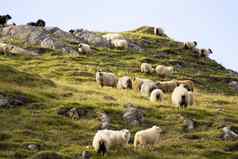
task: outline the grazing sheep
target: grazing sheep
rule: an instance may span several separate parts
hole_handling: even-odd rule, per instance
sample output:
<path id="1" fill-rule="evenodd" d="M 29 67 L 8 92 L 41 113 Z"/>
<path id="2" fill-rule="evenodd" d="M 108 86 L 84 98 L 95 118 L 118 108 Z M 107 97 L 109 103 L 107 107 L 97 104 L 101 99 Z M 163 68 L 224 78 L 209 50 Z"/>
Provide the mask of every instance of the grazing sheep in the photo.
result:
<path id="1" fill-rule="evenodd" d="M 151 93 L 150 97 L 150 101 L 153 102 L 160 101 L 161 102 L 163 100 L 164 96 L 163 91 L 159 89 L 154 89 Z"/>
<path id="2" fill-rule="evenodd" d="M 12 17 L 8 14 L 6 15 L 1 15 L 0 18 L 0 24 L 1 26 L 5 26 L 6 25 L 8 20 L 12 19 Z"/>
<path id="3" fill-rule="evenodd" d="M 95 134 L 92 145 L 97 153 L 103 153 L 104 156 L 104 153 L 108 152 L 111 147 L 116 146 L 127 146 L 131 135 L 130 131 L 126 129 L 120 130 L 113 130 L 103 129 L 105 130 L 100 130 Z"/>
<path id="4" fill-rule="evenodd" d="M 156 84 L 160 90 L 161 89 L 164 93 L 169 93 L 173 92 L 173 91 L 177 86 L 177 81 L 176 80 L 172 80 L 170 81 L 162 81 L 156 82 Z"/>
<path id="5" fill-rule="evenodd" d="M 121 34 L 115 33 L 109 33 L 102 36 L 102 37 L 106 39 L 108 41 L 118 39 L 124 39 L 124 38 Z"/>
<path id="6" fill-rule="evenodd" d="M 191 42 L 185 42 L 184 44 L 184 48 L 187 49 L 192 49 L 196 47 L 197 46 L 197 42 L 195 41 Z"/>
<path id="7" fill-rule="evenodd" d="M 39 19 L 35 22 L 31 22 L 27 23 L 27 25 L 32 26 L 41 27 L 45 27 L 46 24 L 44 20 L 40 19 Z"/>
<path id="8" fill-rule="evenodd" d="M 154 70 L 153 69 L 151 64 L 146 63 L 142 63 L 141 66 L 141 72 L 146 73 L 153 73 Z"/>
<path id="9" fill-rule="evenodd" d="M 188 90 L 183 86 L 185 85 L 181 84 L 179 86 L 175 88 L 172 94 L 172 102 L 175 106 L 185 108 L 189 105 L 189 99 Z"/>
<path id="10" fill-rule="evenodd" d="M 193 91 L 194 84 L 193 81 L 189 80 L 177 80 L 177 85 L 183 84 L 185 87 L 186 89 L 187 87 L 188 91 Z"/>
<path id="11" fill-rule="evenodd" d="M 115 40 L 111 40 L 111 43 L 113 47 L 118 48 L 122 48 L 127 49 L 128 48 L 128 44 L 127 40 L 123 39 L 113 39 Z"/>
<path id="12" fill-rule="evenodd" d="M 106 86 L 112 87 L 116 87 L 118 82 L 118 79 L 116 75 L 112 73 L 106 72 L 102 72 L 98 71 L 97 73 L 96 71 L 96 81 L 101 87 Z"/>
<path id="13" fill-rule="evenodd" d="M 170 75 L 174 72 L 174 68 L 171 66 L 158 65 L 155 70 L 156 73 L 160 76 L 164 77 Z"/>
<path id="14" fill-rule="evenodd" d="M 188 92 L 188 105 L 191 105 L 189 106 L 193 105 L 194 101 L 194 97 L 193 92 L 189 91 Z"/>
<path id="15" fill-rule="evenodd" d="M 138 145 L 145 146 L 153 145 L 158 144 L 160 136 L 161 131 L 162 132 L 161 128 L 157 126 L 153 126 L 152 128 L 147 129 L 136 132 L 134 139 L 134 147 L 136 148 Z"/>
<path id="16" fill-rule="evenodd" d="M 161 28 L 154 27 L 154 35 L 163 36 L 164 34 L 164 30 Z"/>
<path id="17" fill-rule="evenodd" d="M 88 54 L 86 53 L 91 53 L 92 50 L 91 49 L 89 45 L 88 44 L 80 43 L 79 45 L 78 52 Z"/>
<path id="18" fill-rule="evenodd" d="M 141 89 L 142 84 L 145 82 L 153 82 L 153 81 L 149 79 L 135 78 L 133 80 L 133 89 L 137 91 L 140 91 Z"/>
<path id="19" fill-rule="evenodd" d="M 156 84 L 153 82 L 144 82 L 141 87 L 141 90 L 140 91 L 142 96 L 145 97 L 150 97 L 150 95 L 153 90 L 158 88 Z"/>
<path id="20" fill-rule="evenodd" d="M 209 48 L 210 49 L 201 49 L 199 53 L 199 56 L 202 57 L 207 57 L 214 52 Z"/>
<path id="21" fill-rule="evenodd" d="M 120 89 L 132 89 L 132 79 L 131 81 L 130 77 L 126 76 L 119 78 L 117 85 L 117 88 Z"/>

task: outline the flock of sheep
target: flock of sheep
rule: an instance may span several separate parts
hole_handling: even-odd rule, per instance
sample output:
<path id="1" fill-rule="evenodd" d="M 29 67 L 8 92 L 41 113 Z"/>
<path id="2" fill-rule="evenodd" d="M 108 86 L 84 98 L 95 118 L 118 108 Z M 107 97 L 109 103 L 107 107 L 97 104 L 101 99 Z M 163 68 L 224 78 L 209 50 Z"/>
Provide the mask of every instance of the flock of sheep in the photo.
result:
<path id="1" fill-rule="evenodd" d="M 193 82 L 190 80 L 179 80 L 163 81 L 155 82 L 149 79 L 136 78 L 132 79 L 130 77 L 126 76 L 118 78 L 115 74 L 109 72 L 105 72 L 98 71 L 96 74 L 96 83 L 102 87 L 106 86 L 121 89 L 133 89 L 141 93 L 142 96 L 150 99 L 151 102 L 162 102 L 164 99 L 164 93 L 172 93 L 171 98 L 172 102 L 176 107 L 181 108 L 185 108 L 190 105 L 193 105 L 194 96 L 193 93 Z M 125 146 L 128 144 L 131 134 L 128 129 L 118 130 L 114 130 L 105 129 L 101 130 L 98 130 L 94 137 L 93 142 L 93 146 L 96 152 L 104 154 L 109 151 L 110 148 L 116 146 Z M 136 132 L 134 139 L 134 147 L 142 146 L 143 147 L 158 144 L 159 138 L 162 131 L 159 126 L 154 125 L 153 127 L 143 130 Z M 154 71 L 160 76 L 169 76 L 174 72 L 174 68 L 171 66 L 158 65 L 154 70 L 150 64 L 146 63 L 141 63 L 141 72 L 146 73 L 153 73 Z"/>

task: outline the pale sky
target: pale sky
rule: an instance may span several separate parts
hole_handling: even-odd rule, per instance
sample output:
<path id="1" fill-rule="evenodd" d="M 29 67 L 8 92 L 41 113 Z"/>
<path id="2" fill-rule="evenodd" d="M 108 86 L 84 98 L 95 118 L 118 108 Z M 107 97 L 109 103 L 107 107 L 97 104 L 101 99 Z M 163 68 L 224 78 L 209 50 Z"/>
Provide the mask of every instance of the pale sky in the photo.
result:
<path id="1" fill-rule="evenodd" d="M 83 28 L 98 31 L 124 31 L 133 29 L 143 25 L 159 26 L 162 27 L 169 36 L 179 41 L 190 41 L 197 40 L 200 48 L 212 48 L 214 53 L 211 57 L 228 68 L 238 71 L 238 41 L 236 37 L 238 37 L 238 13 L 237 9 L 238 5 L 238 1 L 234 0 L 208 0 L 210 1 L 202 0 L 120 0 L 118 1 L 108 0 L 26 0 L 2 0 L 0 7 L 0 14 L 10 14 L 14 18 L 10 21 L 19 24 L 24 24 L 30 21 L 35 21 L 40 18 L 45 19 L 48 26 L 57 26 L 65 30 L 68 30 L 72 28 Z"/>

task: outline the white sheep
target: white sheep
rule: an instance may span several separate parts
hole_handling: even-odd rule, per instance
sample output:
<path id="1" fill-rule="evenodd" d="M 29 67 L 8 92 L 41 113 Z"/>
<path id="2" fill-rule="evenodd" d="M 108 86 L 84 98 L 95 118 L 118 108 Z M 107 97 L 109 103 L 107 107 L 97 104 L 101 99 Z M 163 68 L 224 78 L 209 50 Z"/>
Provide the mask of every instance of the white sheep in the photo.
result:
<path id="1" fill-rule="evenodd" d="M 144 82 L 141 87 L 141 90 L 140 91 L 142 96 L 145 97 L 150 97 L 151 92 L 155 89 L 158 88 L 156 84 L 153 82 Z"/>
<path id="2" fill-rule="evenodd" d="M 189 99 L 188 90 L 183 86 L 185 85 L 181 84 L 179 86 L 175 88 L 172 94 L 172 102 L 175 106 L 184 108 L 188 106 L 189 104 Z"/>
<path id="3" fill-rule="evenodd" d="M 91 53 L 92 50 L 91 49 L 89 45 L 88 44 L 80 43 L 79 45 L 78 52 L 88 54 L 86 53 Z"/>
<path id="4" fill-rule="evenodd" d="M 102 130 L 98 130 L 93 139 L 93 141 L 92 145 L 97 153 L 101 153 L 102 152 L 103 154 L 109 151 L 110 148 L 114 146 L 127 146 L 131 135 L 130 131 L 126 129 L 120 130 L 111 130 L 106 129 Z"/>
<path id="5" fill-rule="evenodd" d="M 210 48 L 208 49 L 201 49 L 199 52 L 199 56 L 202 57 L 208 57 L 209 55 L 213 53 L 213 52 Z"/>
<path id="6" fill-rule="evenodd" d="M 120 89 L 132 89 L 132 81 L 130 77 L 126 76 L 119 78 L 117 85 L 117 88 Z"/>
<path id="7" fill-rule="evenodd" d="M 146 73 L 153 73 L 154 70 L 153 69 L 151 64 L 146 63 L 142 63 L 141 66 L 141 72 Z"/>
<path id="8" fill-rule="evenodd" d="M 124 38 L 121 34 L 115 33 L 109 33 L 102 36 L 102 37 L 108 41 L 118 39 L 124 39 Z"/>
<path id="9" fill-rule="evenodd" d="M 145 82 L 153 82 L 153 81 L 149 79 L 135 78 L 133 80 L 133 89 L 137 91 L 140 91 L 141 89 L 142 84 Z"/>
<path id="10" fill-rule="evenodd" d="M 136 132 L 134 139 L 134 147 L 136 148 L 138 145 L 145 146 L 153 145 L 158 144 L 160 136 L 161 131 L 162 132 L 161 128 L 157 126 L 153 126 L 152 128 L 147 129 Z"/>
<path id="11" fill-rule="evenodd" d="M 169 93 L 173 92 L 173 91 L 177 86 L 177 80 L 172 80 L 168 81 L 162 81 L 156 82 L 156 84 L 160 90 L 161 89 L 164 93 Z"/>
<path id="12" fill-rule="evenodd" d="M 150 101 L 152 102 L 161 101 L 159 102 L 163 101 L 164 95 L 163 91 L 159 89 L 154 89 L 151 93 L 150 97 Z"/>
<path id="13" fill-rule="evenodd" d="M 128 47 L 128 41 L 124 39 L 115 39 L 111 40 L 111 43 L 113 47 L 118 48 L 122 48 L 127 49 Z"/>
<path id="14" fill-rule="evenodd" d="M 96 81 L 102 88 L 103 86 L 116 87 L 117 85 L 118 79 L 116 75 L 112 73 L 106 72 L 102 72 L 98 71 L 97 73 L 96 71 Z"/>
<path id="15" fill-rule="evenodd" d="M 174 72 L 174 70 L 173 66 L 170 66 L 158 65 L 155 70 L 155 71 L 159 76 L 163 76 L 164 77 L 170 75 Z"/>
<path id="16" fill-rule="evenodd" d="M 196 47 L 197 46 L 197 42 L 195 41 L 191 42 L 185 42 L 184 44 L 184 48 L 188 49 L 192 49 Z"/>

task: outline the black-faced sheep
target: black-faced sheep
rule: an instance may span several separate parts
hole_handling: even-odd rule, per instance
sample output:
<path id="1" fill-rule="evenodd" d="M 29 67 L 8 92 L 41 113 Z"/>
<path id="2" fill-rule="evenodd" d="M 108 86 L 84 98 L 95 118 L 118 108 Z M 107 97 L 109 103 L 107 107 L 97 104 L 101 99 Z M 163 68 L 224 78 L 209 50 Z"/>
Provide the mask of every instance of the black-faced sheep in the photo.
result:
<path id="1" fill-rule="evenodd" d="M 151 146 L 159 143 L 160 133 L 162 132 L 161 128 L 157 126 L 153 126 L 152 128 L 147 129 L 136 132 L 134 139 L 134 146 L 135 148 L 139 146 L 137 145 L 145 146 L 149 146 L 149 145 Z"/>
<path id="2" fill-rule="evenodd" d="M 149 79 L 135 78 L 133 80 L 133 89 L 137 91 L 140 91 L 141 89 L 142 84 L 145 82 L 153 82 L 153 81 Z"/>
<path id="3" fill-rule="evenodd" d="M 188 42 L 184 43 L 184 48 L 187 49 L 192 49 L 196 47 L 197 46 L 197 42 L 195 41 L 191 42 Z"/>
<path id="4" fill-rule="evenodd" d="M 141 90 L 140 91 L 142 96 L 145 97 L 150 97 L 150 95 L 153 90 L 158 88 L 158 86 L 153 82 L 144 82 L 141 87 Z"/>
<path id="5" fill-rule="evenodd" d="M 126 76 L 119 78 L 117 85 L 117 88 L 120 89 L 132 89 L 132 81 L 130 77 Z"/>
<path id="6" fill-rule="evenodd" d="M 153 73 L 154 69 L 153 69 L 151 64 L 146 63 L 142 63 L 141 66 L 141 72 L 146 73 Z"/>
<path id="7" fill-rule="evenodd" d="M 11 16 L 7 14 L 8 15 L 4 15 L 0 16 L 0 25 L 5 26 L 6 25 L 8 20 L 12 19 L 12 17 Z"/>
<path id="8" fill-rule="evenodd" d="M 105 130 L 100 130 L 95 134 L 92 145 L 97 153 L 101 153 L 102 152 L 103 154 L 109 151 L 110 148 L 114 146 L 127 146 L 131 135 L 130 131 L 126 129 L 120 130 L 113 130 L 103 129 Z"/>
<path id="9" fill-rule="evenodd" d="M 89 53 L 93 52 L 92 51 L 91 47 L 87 44 L 81 43 L 79 45 L 78 52 L 86 54 Z"/>
<path id="10" fill-rule="evenodd" d="M 32 26 L 41 27 L 45 27 L 46 24 L 44 20 L 40 19 L 39 19 L 35 22 L 31 22 L 27 23 L 27 25 Z"/>
<path id="11" fill-rule="evenodd" d="M 189 80 L 177 80 L 177 85 L 183 84 L 186 89 L 187 87 L 188 91 L 193 91 L 194 89 L 194 85 L 193 81 Z"/>
<path id="12" fill-rule="evenodd" d="M 172 80 L 170 81 L 162 81 L 156 82 L 156 84 L 160 90 L 161 89 L 164 93 L 169 93 L 173 92 L 173 91 L 177 86 L 177 81 L 176 80 Z"/>
<path id="13" fill-rule="evenodd" d="M 96 71 L 96 81 L 101 87 L 106 86 L 112 87 L 116 87 L 118 82 L 118 79 L 116 75 L 112 73 L 106 72 L 102 72 L 98 71 L 97 73 Z"/>
<path id="14" fill-rule="evenodd" d="M 150 101 L 153 102 L 154 102 L 161 101 L 159 102 L 163 101 L 164 95 L 162 90 L 158 89 L 154 89 L 151 93 L 150 97 Z"/>
<path id="15" fill-rule="evenodd" d="M 183 86 L 185 85 L 181 84 L 179 86 L 175 88 L 172 94 L 172 103 L 177 107 L 186 108 L 189 104 L 189 99 L 188 90 Z"/>
<path id="16" fill-rule="evenodd" d="M 161 36 L 165 35 L 164 34 L 164 30 L 161 28 L 154 27 L 154 35 Z"/>
<path id="17" fill-rule="evenodd" d="M 174 72 L 174 70 L 173 66 L 170 66 L 158 65 L 155 70 L 156 73 L 160 76 L 164 77 L 170 75 Z"/>
<path id="18" fill-rule="evenodd" d="M 201 49 L 199 53 L 199 56 L 202 57 L 207 57 L 214 52 L 209 48 L 210 49 Z"/>

